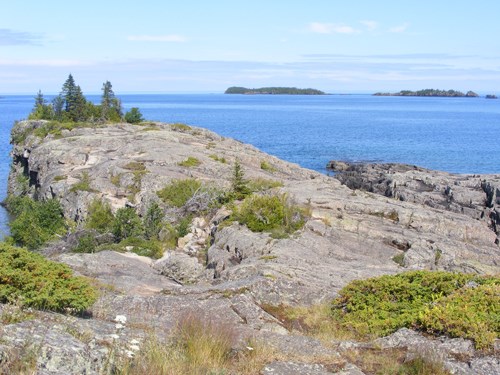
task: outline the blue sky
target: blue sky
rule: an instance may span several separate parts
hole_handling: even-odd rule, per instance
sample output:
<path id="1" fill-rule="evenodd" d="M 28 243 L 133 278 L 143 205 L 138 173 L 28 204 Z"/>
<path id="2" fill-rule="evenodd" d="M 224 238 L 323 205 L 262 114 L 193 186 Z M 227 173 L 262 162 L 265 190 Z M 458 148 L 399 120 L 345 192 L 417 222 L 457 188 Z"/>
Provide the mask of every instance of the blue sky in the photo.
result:
<path id="1" fill-rule="evenodd" d="M 417 1 L 367 0 L 348 1 L 326 0 L 214 0 L 206 1 L 134 0 L 38 1 L 3 1 L 0 14 L 0 93 L 35 93 L 40 89 L 45 93 L 57 93 L 68 74 L 72 73 L 84 93 L 98 93 L 104 81 L 110 80 L 116 93 L 147 92 L 221 92 L 233 85 L 251 87 L 274 86 L 314 87 L 333 93 L 367 92 L 430 88 L 470 90 L 486 93 L 500 93 L 500 0 L 421 0 Z"/>

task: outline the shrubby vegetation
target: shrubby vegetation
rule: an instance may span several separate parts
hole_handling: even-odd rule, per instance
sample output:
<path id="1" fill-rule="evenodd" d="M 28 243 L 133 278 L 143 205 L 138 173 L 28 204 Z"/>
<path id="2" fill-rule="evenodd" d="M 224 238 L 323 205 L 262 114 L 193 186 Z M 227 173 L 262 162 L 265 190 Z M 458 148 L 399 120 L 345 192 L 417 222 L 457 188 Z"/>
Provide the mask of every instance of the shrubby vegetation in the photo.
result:
<path id="1" fill-rule="evenodd" d="M 35 201 L 27 196 L 19 197 L 9 196 L 5 202 L 9 211 L 14 217 L 10 224 L 11 236 L 15 244 L 26 247 L 29 249 L 36 249 L 59 234 L 63 234 L 66 230 L 65 222 L 60 204 L 57 200 Z"/>
<path id="2" fill-rule="evenodd" d="M 433 333 L 473 339 L 477 348 L 482 349 L 489 347 L 500 332 L 500 278 L 448 272 L 412 271 L 395 275 L 389 275 L 351 282 L 339 292 L 339 297 L 333 301 L 332 310 L 333 319 L 343 327 L 362 335 L 384 336 L 403 327 L 418 329 Z"/>
<path id="3" fill-rule="evenodd" d="M 0 303 L 19 303 L 23 306 L 28 306 L 40 309 L 64 312 L 68 311 L 78 313 L 87 309 L 97 298 L 96 292 L 83 277 L 74 277 L 69 267 L 65 265 L 47 260 L 42 256 L 22 248 L 11 246 L 0 242 Z"/>
<path id="4" fill-rule="evenodd" d="M 294 232 L 303 227 L 309 215 L 306 209 L 300 207 L 290 200 L 287 194 L 281 194 L 259 195 L 253 194 L 244 199 L 241 205 L 235 209 L 233 218 L 240 223 L 245 225 L 251 230 L 255 232 L 270 232 L 276 237 L 283 237 Z"/>

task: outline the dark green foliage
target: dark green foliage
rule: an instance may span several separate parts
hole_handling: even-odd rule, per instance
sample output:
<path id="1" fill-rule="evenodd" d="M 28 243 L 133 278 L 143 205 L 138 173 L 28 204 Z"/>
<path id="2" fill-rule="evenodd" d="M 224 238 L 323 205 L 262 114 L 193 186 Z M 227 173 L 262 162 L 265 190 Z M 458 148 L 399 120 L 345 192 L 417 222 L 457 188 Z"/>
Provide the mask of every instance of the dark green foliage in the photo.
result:
<path id="1" fill-rule="evenodd" d="M 76 83 L 72 75 L 70 74 L 62 87 L 60 94 L 54 98 L 51 104 L 47 104 L 43 97 L 43 95 L 40 90 L 35 98 L 34 107 L 28 119 L 35 119 L 54 120 L 60 122 L 74 122 L 79 123 L 88 121 L 93 122 L 118 122 L 122 120 L 122 111 L 121 102 L 114 94 L 111 83 L 107 80 L 102 87 L 103 93 L 100 105 L 96 105 L 86 99 L 80 87 Z M 128 115 L 129 122 L 138 122 L 142 121 L 142 116 L 137 108 L 133 108 Z"/>
<path id="2" fill-rule="evenodd" d="M 15 219 L 10 223 L 11 235 L 15 243 L 21 246 L 25 246 L 30 249 L 34 249 L 38 248 L 51 239 L 57 234 L 65 232 L 65 223 L 60 205 L 57 200 L 35 201 L 26 196 L 22 197 L 14 197 L 10 196 L 6 202 L 8 210 L 14 215 Z"/>
<path id="3" fill-rule="evenodd" d="M 234 164 L 232 176 L 231 181 L 231 191 L 233 199 L 238 199 L 238 200 L 242 199 L 251 193 L 251 192 L 248 186 L 248 180 L 246 180 L 244 176 L 244 172 L 239 162 L 240 161 L 236 159 Z"/>
<path id="4" fill-rule="evenodd" d="M 54 118 L 54 113 L 53 106 L 48 104 L 47 104 L 40 89 L 35 98 L 35 104 L 33 109 L 30 115 L 29 114 L 29 119 L 39 119 L 50 120 Z"/>
<path id="5" fill-rule="evenodd" d="M 251 89 L 243 87 L 229 87 L 225 92 L 225 94 L 271 94 L 284 95 L 282 94 L 291 95 L 325 95 L 325 92 L 315 89 L 309 88 L 303 89 L 292 87 L 266 87 L 254 89 Z"/>
<path id="6" fill-rule="evenodd" d="M 305 210 L 294 204 L 290 201 L 286 194 L 277 195 L 253 195 L 246 197 L 240 207 L 235 210 L 233 219 L 245 225 L 254 232 L 270 231 L 275 233 L 278 237 L 282 237 L 295 231 L 302 228 L 307 218 L 307 214 Z"/>
<path id="7" fill-rule="evenodd" d="M 353 330 L 359 334 L 379 336 L 387 335 L 403 327 L 424 329 L 429 332 L 445 333 L 454 336 L 473 338 L 477 346 L 483 348 L 492 343 L 492 337 L 499 334 L 499 304 L 500 279 L 496 277 L 483 277 L 467 274 L 444 272 L 413 271 L 394 275 L 389 275 L 351 282 L 339 292 L 339 297 L 334 300 L 332 306 L 333 317 L 345 328 Z"/>
<path id="8" fill-rule="evenodd" d="M 65 265 L 47 260 L 42 256 L 28 251 L 24 249 L 11 246 L 0 242 L 0 303 L 16 302 L 39 309 L 43 309 L 63 312 L 69 310 L 76 313 L 84 311 L 96 300 L 96 292 L 83 277 L 74 277 L 70 268 Z"/>
<path id="9" fill-rule="evenodd" d="M 102 118 L 106 121 L 119 122 L 122 116 L 122 111 L 121 104 L 120 100 L 116 98 L 112 88 L 111 82 L 107 81 L 103 85 L 102 89 L 103 93 L 101 100 L 101 114 Z"/>
<path id="10" fill-rule="evenodd" d="M 127 123 L 136 124 L 141 122 L 144 120 L 140 111 L 139 108 L 135 107 L 133 107 L 128 111 L 127 111 L 124 118 Z"/>
<path id="11" fill-rule="evenodd" d="M 112 225 L 114 218 L 111 208 L 108 202 L 102 201 L 101 199 L 95 198 L 90 204 L 88 208 L 88 213 L 86 223 L 86 228 L 93 229 L 100 233 L 104 233 L 112 231 Z"/>
<path id="12" fill-rule="evenodd" d="M 159 234 L 163 226 L 163 221 L 164 215 L 162 210 L 159 206 L 158 203 L 153 201 L 149 206 L 147 210 L 143 220 L 144 226 L 144 231 L 146 239 L 158 239 Z"/>
<path id="13" fill-rule="evenodd" d="M 112 224 L 112 232 L 119 241 L 131 237 L 141 237 L 144 233 L 144 228 L 141 220 L 134 209 L 130 207 L 125 207 L 117 210 L 115 217 Z"/>
<path id="14" fill-rule="evenodd" d="M 183 179 L 181 180 L 174 180 L 169 184 L 164 187 L 164 188 L 157 192 L 158 197 L 168 204 L 172 206 L 180 208 L 185 205 L 188 200 L 201 188 L 201 182 L 195 179 Z"/>
<path id="15" fill-rule="evenodd" d="M 78 239 L 78 245 L 71 251 L 78 253 L 94 253 L 98 244 L 95 238 L 92 234 L 88 233 L 89 234 L 85 234 Z"/>

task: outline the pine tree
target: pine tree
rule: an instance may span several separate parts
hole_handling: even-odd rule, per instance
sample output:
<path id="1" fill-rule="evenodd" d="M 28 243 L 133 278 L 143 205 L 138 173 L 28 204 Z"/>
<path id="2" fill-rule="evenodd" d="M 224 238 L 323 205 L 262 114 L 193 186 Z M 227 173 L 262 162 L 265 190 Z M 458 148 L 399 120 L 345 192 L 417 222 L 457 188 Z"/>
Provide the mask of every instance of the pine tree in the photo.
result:
<path id="1" fill-rule="evenodd" d="M 75 105 L 76 97 L 77 93 L 76 92 L 77 88 L 73 77 L 70 73 L 62 87 L 61 96 L 64 100 L 64 109 L 67 113 L 71 113 Z"/>
<path id="2" fill-rule="evenodd" d="M 250 194 L 250 190 L 248 186 L 248 181 L 244 177 L 244 172 L 240 164 L 238 159 L 236 159 L 233 170 L 233 175 L 231 180 L 231 184 L 232 192 L 236 200 L 237 199 L 242 199 L 249 194 Z"/>

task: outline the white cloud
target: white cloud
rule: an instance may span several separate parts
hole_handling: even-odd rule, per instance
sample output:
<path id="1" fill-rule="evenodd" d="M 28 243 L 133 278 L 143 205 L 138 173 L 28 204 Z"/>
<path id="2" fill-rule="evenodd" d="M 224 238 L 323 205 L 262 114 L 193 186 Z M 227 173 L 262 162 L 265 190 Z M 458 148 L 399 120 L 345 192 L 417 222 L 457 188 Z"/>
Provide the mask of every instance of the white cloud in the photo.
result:
<path id="1" fill-rule="evenodd" d="M 408 29 L 409 25 L 408 23 L 405 23 L 394 27 L 391 27 L 389 30 L 389 32 L 396 33 L 400 33 L 404 32 Z"/>
<path id="2" fill-rule="evenodd" d="M 127 40 L 132 41 L 136 41 L 157 42 L 186 42 L 187 38 L 183 36 L 174 34 L 169 34 L 171 35 L 135 35 L 129 36 L 128 35 Z"/>
<path id="3" fill-rule="evenodd" d="M 364 20 L 359 22 L 366 27 L 368 31 L 373 31 L 378 28 L 378 24 L 376 21 L 370 20 Z"/>
<path id="4" fill-rule="evenodd" d="M 341 24 L 323 23 L 317 22 L 313 22 L 309 24 L 309 30 L 314 33 L 325 34 L 339 33 L 340 34 L 352 34 L 359 33 L 360 31 L 350 26 Z"/>

